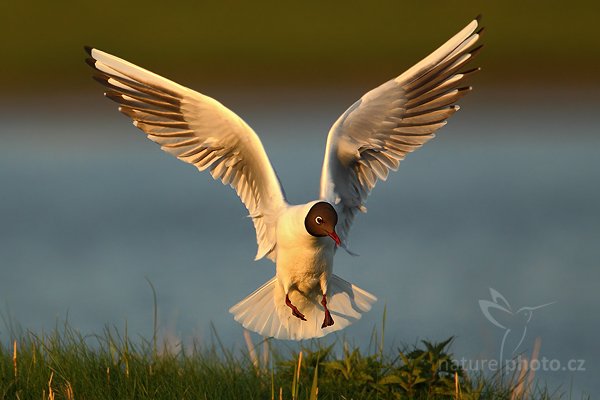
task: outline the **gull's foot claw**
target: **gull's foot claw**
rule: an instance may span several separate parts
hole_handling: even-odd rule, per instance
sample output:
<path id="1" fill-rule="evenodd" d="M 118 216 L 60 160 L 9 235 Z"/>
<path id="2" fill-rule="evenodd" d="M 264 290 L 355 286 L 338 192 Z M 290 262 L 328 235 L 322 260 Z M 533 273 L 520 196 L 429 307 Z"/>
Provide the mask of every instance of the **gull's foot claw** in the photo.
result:
<path id="1" fill-rule="evenodd" d="M 292 311 L 292 315 L 304 321 L 306 321 L 306 319 L 304 315 L 299 311 L 297 307 L 292 304 L 288 296 L 289 295 L 286 295 L 285 304 L 289 307 L 290 307 Z"/>
<path id="2" fill-rule="evenodd" d="M 292 310 L 292 315 L 293 315 L 298 318 L 304 321 L 306 321 L 306 319 L 304 315 L 295 307 Z"/>
<path id="3" fill-rule="evenodd" d="M 321 327 L 323 329 L 330 326 L 334 325 L 334 321 L 328 309 L 325 312 L 325 317 L 323 323 Z"/>
<path id="4" fill-rule="evenodd" d="M 334 321 L 332 317 L 331 316 L 330 312 L 327 307 L 326 294 L 323 294 L 323 295 L 321 303 L 324 308 L 325 314 L 324 320 L 322 325 L 321 328 L 323 329 L 330 326 L 334 325 Z"/>

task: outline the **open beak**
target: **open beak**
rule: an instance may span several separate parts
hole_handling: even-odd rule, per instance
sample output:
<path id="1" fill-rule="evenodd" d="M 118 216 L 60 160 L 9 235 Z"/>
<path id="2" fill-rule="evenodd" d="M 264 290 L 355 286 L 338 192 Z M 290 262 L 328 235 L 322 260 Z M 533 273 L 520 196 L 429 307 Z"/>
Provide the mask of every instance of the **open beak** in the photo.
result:
<path id="1" fill-rule="evenodd" d="M 339 237 L 335 231 L 332 231 L 327 233 L 329 237 L 335 241 L 337 247 L 341 245 L 341 241 Z"/>

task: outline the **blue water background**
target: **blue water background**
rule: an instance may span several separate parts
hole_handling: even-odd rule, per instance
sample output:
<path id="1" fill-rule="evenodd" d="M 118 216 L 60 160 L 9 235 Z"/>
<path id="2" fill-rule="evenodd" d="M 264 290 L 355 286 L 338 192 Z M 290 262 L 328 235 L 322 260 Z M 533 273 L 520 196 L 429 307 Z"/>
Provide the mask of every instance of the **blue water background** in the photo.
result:
<path id="1" fill-rule="evenodd" d="M 557 302 L 534 312 L 520 350 L 530 355 L 535 337 L 542 338 L 540 355 L 565 363 L 570 359 L 585 360 L 585 371 L 540 372 L 537 376 L 552 387 L 599 394 L 600 350 L 597 339 L 600 323 L 600 140 L 596 101 L 572 91 L 557 97 L 551 90 L 516 94 L 499 90 L 465 100 L 463 109 L 440 131 L 437 138 L 406 159 L 387 182 L 378 184 L 367 204 L 369 213 L 358 217 L 351 233 L 351 246 L 361 257 L 352 257 L 342 252 L 336 256 L 335 273 L 378 296 L 375 308 L 343 333 L 348 340 L 365 347 L 375 326 L 380 330 L 383 310 L 387 306 L 386 344 L 416 343 L 421 339 L 442 340 L 454 334 L 453 353 L 471 360 L 497 358 L 504 332 L 483 317 L 478 300 L 491 299 L 489 288 L 497 289 L 514 308 Z M 99 332 L 107 325 L 127 328 L 130 335 L 152 336 L 153 304 L 147 277 L 157 289 L 161 335 L 175 341 L 209 343 L 211 322 L 226 345 L 243 346 L 242 330 L 226 310 L 274 275 L 273 265 L 267 261 L 252 262 L 256 249 L 253 227 L 234 192 L 159 150 L 102 98 L 49 97 L 3 100 L 0 134 L 0 296 L 3 314 L 33 332 L 49 331 L 66 318 L 82 333 Z M 257 130 L 293 204 L 316 198 L 327 128 L 363 89 L 352 92 L 262 92 L 257 102 L 251 94 L 222 93 L 221 98 Z M 8 327 L 0 326 L 0 340 L 9 340 Z"/>

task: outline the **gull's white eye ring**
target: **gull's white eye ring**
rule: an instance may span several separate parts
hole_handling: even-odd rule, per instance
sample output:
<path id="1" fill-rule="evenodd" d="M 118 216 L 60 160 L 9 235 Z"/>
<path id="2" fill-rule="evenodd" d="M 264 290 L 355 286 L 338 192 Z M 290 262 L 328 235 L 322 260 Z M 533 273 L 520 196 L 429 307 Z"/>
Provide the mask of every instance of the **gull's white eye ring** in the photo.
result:
<path id="1" fill-rule="evenodd" d="M 324 219 L 320 216 L 318 216 L 315 218 L 315 222 L 319 225 L 322 224 L 323 220 Z"/>

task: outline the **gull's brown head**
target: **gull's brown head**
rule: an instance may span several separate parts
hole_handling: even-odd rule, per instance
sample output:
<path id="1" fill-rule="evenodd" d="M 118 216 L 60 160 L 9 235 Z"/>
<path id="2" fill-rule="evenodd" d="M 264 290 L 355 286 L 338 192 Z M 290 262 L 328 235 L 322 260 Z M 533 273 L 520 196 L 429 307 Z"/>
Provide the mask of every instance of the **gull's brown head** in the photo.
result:
<path id="1" fill-rule="evenodd" d="M 338 217 L 337 213 L 332 205 L 326 202 L 317 202 L 310 209 L 305 219 L 305 228 L 309 234 L 315 237 L 322 237 L 329 236 L 338 246 L 342 243 L 335 230 L 335 227 L 338 221 Z"/>

